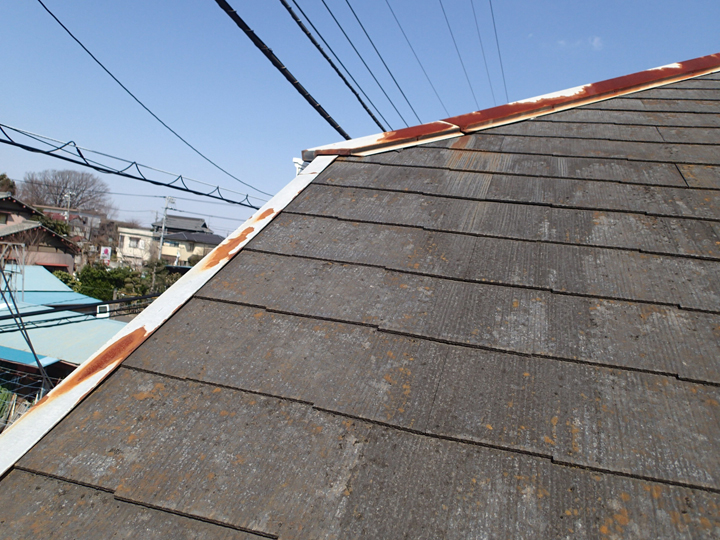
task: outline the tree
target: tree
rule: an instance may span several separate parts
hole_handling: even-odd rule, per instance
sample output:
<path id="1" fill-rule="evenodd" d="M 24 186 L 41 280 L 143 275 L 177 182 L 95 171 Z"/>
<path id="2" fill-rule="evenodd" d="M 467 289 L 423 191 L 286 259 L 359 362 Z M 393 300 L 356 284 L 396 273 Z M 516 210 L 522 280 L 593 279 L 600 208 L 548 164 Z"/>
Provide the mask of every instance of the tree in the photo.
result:
<path id="1" fill-rule="evenodd" d="M 109 189 L 107 184 L 100 178 L 90 173 L 70 170 L 47 170 L 39 173 L 26 173 L 23 182 L 20 187 L 18 198 L 31 205 L 45 205 L 63 208 L 68 207 L 80 210 L 91 210 L 108 213 L 114 209 L 108 193 Z"/>
<path id="2" fill-rule="evenodd" d="M 31 219 L 39 222 L 48 229 L 62 236 L 68 236 L 70 232 L 70 227 L 66 222 L 53 219 L 42 212 L 40 215 L 32 218 Z"/>
<path id="3" fill-rule="evenodd" d="M 59 279 L 62 282 L 71 288 L 74 292 L 79 292 L 80 288 L 80 282 L 71 274 L 67 272 L 61 270 L 53 271 L 53 275 Z"/>
<path id="4" fill-rule="evenodd" d="M 80 284 L 78 291 L 82 294 L 101 300 L 108 301 L 113 299 L 113 293 L 115 289 L 121 289 L 125 287 L 126 281 L 133 273 L 131 269 L 123 267 L 113 269 L 109 269 L 102 263 L 97 262 L 85 265 L 78 273 L 77 277 Z"/>
<path id="5" fill-rule="evenodd" d="M 0 192 L 8 192 L 12 195 L 15 195 L 16 190 L 16 186 L 15 182 L 11 179 L 3 172 L 0 176 Z"/>

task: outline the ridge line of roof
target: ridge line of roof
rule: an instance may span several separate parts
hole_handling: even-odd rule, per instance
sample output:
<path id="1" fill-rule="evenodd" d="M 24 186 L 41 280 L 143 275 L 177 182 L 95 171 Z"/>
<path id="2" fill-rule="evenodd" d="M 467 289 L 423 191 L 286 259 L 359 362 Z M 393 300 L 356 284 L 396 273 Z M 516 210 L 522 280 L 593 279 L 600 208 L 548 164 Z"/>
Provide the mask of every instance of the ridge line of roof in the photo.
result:
<path id="1" fill-rule="evenodd" d="M 117 368 L 132 353 L 219 271 L 253 238 L 261 231 L 329 165 L 335 160 L 335 156 L 319 156 L 245 222 L 138 316 L 129 323 L 49 393 L 0 435 L 0 445 L 4 451 L 0 455 L 0 478 L 4 475 L 17 461 Z"/>
<path id="2" fill-rule="evenodd" d="M 461 136 L 486 129 L 520 121 L 649 89 L 720 71 L 720 52 L 682 62 L 670 64 L 627 75 L 543 95 L 403 129 L 358 138 L 304 150 L 302 154 L 304 161 L 310 161 L 319 155 L 364 156 Z"/>

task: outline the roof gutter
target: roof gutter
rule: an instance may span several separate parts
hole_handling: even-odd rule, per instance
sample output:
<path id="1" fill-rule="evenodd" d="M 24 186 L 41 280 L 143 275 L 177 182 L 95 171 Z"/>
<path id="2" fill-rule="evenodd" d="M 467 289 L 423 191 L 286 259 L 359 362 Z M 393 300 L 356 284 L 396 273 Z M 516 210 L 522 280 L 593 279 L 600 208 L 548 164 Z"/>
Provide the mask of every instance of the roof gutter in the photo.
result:
<path id="1" fill-rule="evenodd" d="M 490 128 L 524 120 L 653 88 L 720 71 L 720 53 L 694 59 L 632 74 L 520 101 L 412 127 L 359 138 L 303 151 L 303 159 L 308 162 L 320 155 L 353 156 L 364 156 L 414 146 L 424 143 L 456 137 Z"/>
<path id="2" fill-rule="evenodd" d="M 262 230 L 328 166 L 334 161 L 335 156 L 319 156 L 249 219 L 148 307 L 33 407 L 0 435 L 0 476 L 10 469 L 18 460 L 90 393 L 219 271 L 254 237 Z"/>

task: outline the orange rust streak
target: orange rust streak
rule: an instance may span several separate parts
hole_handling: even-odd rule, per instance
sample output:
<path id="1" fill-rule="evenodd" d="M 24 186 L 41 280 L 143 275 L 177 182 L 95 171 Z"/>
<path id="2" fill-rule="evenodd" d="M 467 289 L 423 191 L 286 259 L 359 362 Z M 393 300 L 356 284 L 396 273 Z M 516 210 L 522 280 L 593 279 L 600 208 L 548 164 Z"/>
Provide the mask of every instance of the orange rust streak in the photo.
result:
<path id="1" fill-rule="evenodd" d="M 260 221 L 272 215 L 275 211 L 274 209 L 270 208 L 261 213 L 259 216 L 253 218 L 252 220 L 255 221 Z"/>
<path id="2" fill-rule="evenodd" d="M 535 101 L 510 103 L 480 111 L 445 119 L 445 122 L 456 124 L 462 130 L 477 128 L 504 119 L 510 119 L 521 116 L 528 116 L 560 107 L 622 95 L 650 84 L 664 82 L 677 77 L 688 77 L 699 72 L 717 67 L 720 63 L 720 53 L 680 63 L 678 67 L 668 67 L 644 71 L 591 84 L 585 86 L 576 94 L 568 96 L 558 96 L 539 99 Z"/>
<path id="3" fill-rule="evenodd" d="M 247 237 L 256 229 L 253 227 L 247 227 L 237 237 L 226 240 L 226 242 L 221 244 L 203 260 L 201 264 L 203 269 L 210 269 L 226 260 L 229 260 L 230 254 L 236 247 L 247 239 Z"/>
<path id="4" fill-rule="evenodd" d="M 672 66 L 648 70 L 586 85 L 575 94 L 542 98 L 532 101 L 511 103 L 438 121 L 380 134 L 377 140 L 364 147 L 321 149 L 315 150 L 315 155 L 330 155 L 347 156 L 352 154 L 393 144 L 410 143 L 424 137 L 440 134 L 458 129 L 470 132 L 502 122 L 508 122 L 536 116 L 541 113 L 597 101 L 626 94 L 635 91 L 683 80 L 710 72 L 720 67 L 720 53 L 714 54 L 678 63 L 677 67 Z"/>
<path id="5" fill-rule="evenodd" d="M 235 250 L 241 244 L 246 241 L 249 235 L 255 231 L 255 227 L 249 226 L 240 232 L 239 236 L 232 238 L 228 238 L 204 259 L 200 263 L 202 271 L 210 269 L 217 265 L 227 261 L 232 257 L 231 252 Z M 259 222 L 272 216 L 277 212 L 272 208 L 268 208 L 259 215 L 251 219 L 252 222 Z"/>
<path id="6" fill-rule="evenodd" d="M 84 381 L 109 367 L 122 361 L 128 357 L 145 339 L 148 333 L 144 328 L 140 327 L 110 345 L 90 361 L 80 366 L 55 389 L 36 404 L 39 406 L 44 402 L 51 401 L 59 396 L 64 394 L 71 390 Z"/>
<path id="7" fill-rule="evenodd" d="M 446 132 L 457 130 L 457 126 L 446 121 L 438 121 L 393 131 L 383 133 L 376 143 L 381 144 L 385 144 L 400 141 L 415 140 L 423 137 L 427 137 L 433 135 L 439 135 Z"/>

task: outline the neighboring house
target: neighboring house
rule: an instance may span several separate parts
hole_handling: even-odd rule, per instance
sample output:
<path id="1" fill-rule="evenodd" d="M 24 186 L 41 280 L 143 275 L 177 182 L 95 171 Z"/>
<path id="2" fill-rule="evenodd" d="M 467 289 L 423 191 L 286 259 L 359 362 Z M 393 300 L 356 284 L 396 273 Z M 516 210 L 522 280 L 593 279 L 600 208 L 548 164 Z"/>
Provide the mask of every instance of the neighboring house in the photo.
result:
<path id="1" fill-rule="evenodd" d="M 118 227 L 118 237 L 117 258 L 120 263 L 139 269 L 151 259 L 157 257 L 157 243 L 154 237 L 153 231 L 148 229 L 124 227 Z"/>
<path id="2" fill-rule="evenodd" d="M 186 266 L 191 263 L 190 258 L 194 256 L 197 258 L 202 258 L 223 241 L 223 237 L 212 233 L 202 232 L 179 232 L 166 235 L 164 241 L 162 255 L 164 260 L 169 263 L 176 266 Z"/>
<path id="3" fill-rule="evenodd" d="M 0 438 L 0 504 L 3 535 L 14 538 L 61 537 L 335 538 L 663 538 L 718 538 L 720 523 L 720 54 L 410 128 L 305 151 L 306 168 L 247 222 Z"/>
<path id="4" fill-rule="evenodd" d="M 10 226 L 16 225 L 33 217 L 37 217 L 43 214 L 34 208 L 20 201 L 7 192 L 0 192 L 0 229 Z"/>
<path id="5" fill-rule="evenodd" d="M 54 232 L 35 221 L 24 221 L 19 223 L 0 228 L 0 243 L 23 244 L 26 250 L 24 261 L 19 260 L 13 261 L 20 264 L 24 264 L 41 266 L 52 271 L 61 270 L 72 273 L 75 266 L 75 257 L 80 251 L 79 247 L 68 239 Z"/>
<path id="6" fill-rule="evenodd" d="M 36 221 L 31 221 L 30 218 L 40 216 L 40 212 L 16 199 L 8 193 L 2 193 L 0 197 L 0 243 L 23 244 L 25 249 L 25 260 L 16 260 L 15 263 L 42 266 L 51 270 L 62 270 L 73 273 L 75 264 L 75 257 L 80 251 L 79 246 L 67 238 L 48 229 Z"/>
<path id="7" fill-rule="evenodd" d="M 163 239 L 162 258 L 169 265 L 184 266 L 190 264 L 189 260 L 193 255 L 201 257 L 208 253 L 224 239 L 220 236 L 215 234 L 207 227 L 205 220 L 197 218 L 187 218 L 176 216 L 168 216 L 166 222 L 166 231 Z M 157 258 L 162 226 L 162 221 L 153 224 L 153 230 L 122 227 L 118 228 L 119 237 L 117 254 L 119 262 L 139 269 L 151 259 Z"/>

